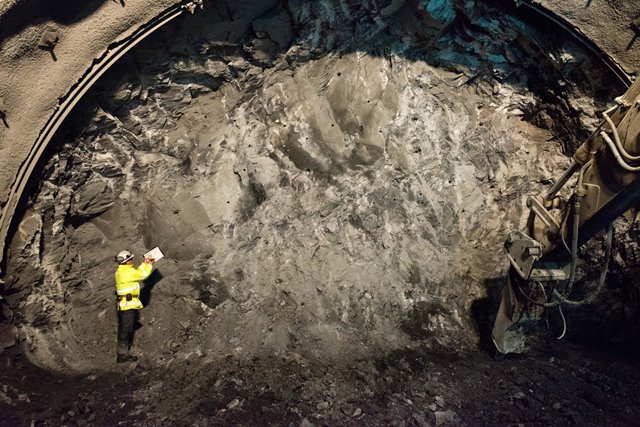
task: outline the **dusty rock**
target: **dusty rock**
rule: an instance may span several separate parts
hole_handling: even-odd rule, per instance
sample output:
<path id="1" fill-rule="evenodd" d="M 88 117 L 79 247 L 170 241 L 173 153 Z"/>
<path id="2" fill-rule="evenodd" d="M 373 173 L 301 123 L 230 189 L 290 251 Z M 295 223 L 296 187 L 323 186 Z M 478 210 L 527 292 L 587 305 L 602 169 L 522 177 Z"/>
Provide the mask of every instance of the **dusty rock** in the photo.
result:
<path id="1" fill-rule="evenodd" d="M 455 423 L 457 418 L 456 413 L 450 410 L 445 411 L 438 411 L 434 412 L 436 420 L 436 426 L 451 425 Z"/>
<path id="2" fill-rule="evenodd" d="M 13 325 L 4 323 L 0 323 L 0 354 L 6 349 L 16 345 L 17 341 L 17 335 L 18 337 L 17 328 Z"/>
<path id="3" fill-rule="evenodd" d="M 329 402 L 319 402 L 316 406 L 316 408 L 320 411 L 329 407 Z"/>
<path id="4" fill-rule="evenodd" d="M 227 409 L 230 410 L 234 409 L 240 406 L 240 400 L 236 398 L 237 399 L 234 399 L 227 404 Z"/>
<path id="5" fill-rule="evenodd" d="M 300 426 L 301 427 L 313 427 L 316 425 L 312 423 L 306 418 L 305 418 L 301 421 Z"/>

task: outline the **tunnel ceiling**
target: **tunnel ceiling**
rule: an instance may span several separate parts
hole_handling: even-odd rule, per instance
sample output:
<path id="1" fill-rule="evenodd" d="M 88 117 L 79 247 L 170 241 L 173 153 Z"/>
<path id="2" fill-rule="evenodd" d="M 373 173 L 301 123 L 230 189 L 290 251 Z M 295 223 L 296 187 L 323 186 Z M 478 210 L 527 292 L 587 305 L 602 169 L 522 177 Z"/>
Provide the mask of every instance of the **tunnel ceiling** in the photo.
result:
<path id="1" fill-rule="evenodd" d="M 183 12 L 194 11 L 198 2 L 186 1 L 178 3 L 169 0 L 153 2 L 148 8 L 142 1 L 124 11 L 118 9 L 114 10 L 101 1 L 83 2 L 9 2 L 0 16 L 3 27 L 1 67 L 3 88 L 0 92 L 0 117 L 4 126 L 0 135 L 0 186 L 4 189 L 0 201 L 2 212 L 0 219 L 1 265 L 4 261 L 5 244 L 15 209 L 20 202 L 25 186 L 43 151 L 68 113 L 98 77 L 127 51 L 145 37 Z M 52 21 L 42 22 L 44 16 Z M 29 26 L 29 18 L 34 20 Z"/>

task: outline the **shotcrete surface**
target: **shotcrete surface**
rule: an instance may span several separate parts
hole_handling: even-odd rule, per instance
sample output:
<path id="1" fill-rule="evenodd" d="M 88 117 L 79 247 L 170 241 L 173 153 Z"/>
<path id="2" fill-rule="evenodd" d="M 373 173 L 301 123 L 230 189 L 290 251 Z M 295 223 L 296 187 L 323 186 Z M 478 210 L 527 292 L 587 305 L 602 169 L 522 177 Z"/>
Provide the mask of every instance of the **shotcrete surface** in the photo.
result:
<path id="1" fill-rule="evenodd" d="M 127 0 L 126 5 L 113 1 L 45 1 L 17 1 L 3 2 L 0 17 L 2 28 L 0 43 L 0 95 L 7 113 L 6 125 L 0 122 L 0 207 L 6 202 L 10 185 L 14 182 L 18 169 L 23 162 L 37 137 L 59 102 L 90 67 L 94 59 L 100 57 L 107 49 L 109 45 L 130 35 L 142 24 L 151 19 L 178 0 Z M 38 47 L 41 36 L 48 30 L 55 30 L 59 39 L 52 52 Z"/>
<path id="2" fill-rule="evenodd" d="M 540 4 L 566 20 L 611 56 L 624 68 L 627 73 L 638 75 L 640 71 L 640 2 L 634 0 L 630 1 L 608 1 L 576 0 L 534 0 L 533 3 Z"/>

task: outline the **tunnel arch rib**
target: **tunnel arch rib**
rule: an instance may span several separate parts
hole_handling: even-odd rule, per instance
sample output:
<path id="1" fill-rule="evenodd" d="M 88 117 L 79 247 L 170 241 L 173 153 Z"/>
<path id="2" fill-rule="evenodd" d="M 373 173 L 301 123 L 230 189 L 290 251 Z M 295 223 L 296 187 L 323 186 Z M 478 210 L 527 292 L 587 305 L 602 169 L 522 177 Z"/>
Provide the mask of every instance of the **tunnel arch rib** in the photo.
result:
<path id="1" fill-rule="evenodd" d="M 68 115 L 85 94 L 104 73 L 110 69 L 120 58 L 148 36 L 186 12 L 194 13 L 195 9 L 202 5 L 202 0 L 183 0 L 182 2 L 167 8 L 154 18 L 142 25 L 132 34 L 122 40 L 116 41 L 110 44 L 101 57 L 94 60 L 92 65 L 62 99 L 42 130 L 19 169 L 15 179 L 9 190 L 8 199 L 0 217 L 0 275 L 3 274 L 2 268 L 5 260 L 5 249 L 16 210 L 31 176 L 41 157 L 46 147 Z"/>

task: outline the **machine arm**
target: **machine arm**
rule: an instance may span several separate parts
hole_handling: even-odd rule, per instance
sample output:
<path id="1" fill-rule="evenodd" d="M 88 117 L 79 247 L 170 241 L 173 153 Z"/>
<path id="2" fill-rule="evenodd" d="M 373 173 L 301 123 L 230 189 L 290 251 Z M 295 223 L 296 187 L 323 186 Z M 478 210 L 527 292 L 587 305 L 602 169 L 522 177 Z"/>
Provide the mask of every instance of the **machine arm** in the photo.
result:
<path id="1" fill-rule="evenodd" d="M 505 250 L 511 264 L 507 283 L 493 329 L 492 338 L 499 352 L 504 353 L 525 351 L 526 326 L 538 321 L 546 308 L 563 304 L 577 304 L 590 302 L 595 298 L 593 294 L 578 303 L 570 299 L 575 281 L 578 247 L 609 226 L 615 219 L 640 203 L 640 141 L 640 78 L 622 96 L 616 99 L 616 105 L 603 113 L 603 119 L 597 129 L 579 148 L 574 155 L 572 164 L 546 194 L 528 198 L 527 205 L 530 209 L 526 230 L 511 232 L 505 243 Z M 611 227 L 606 240 L 607 250 L 606 265 L 609 259 L 612 231 Z M 597 292 L 604 284 L 607 265 L 604 266 Z"/>

